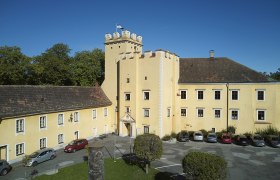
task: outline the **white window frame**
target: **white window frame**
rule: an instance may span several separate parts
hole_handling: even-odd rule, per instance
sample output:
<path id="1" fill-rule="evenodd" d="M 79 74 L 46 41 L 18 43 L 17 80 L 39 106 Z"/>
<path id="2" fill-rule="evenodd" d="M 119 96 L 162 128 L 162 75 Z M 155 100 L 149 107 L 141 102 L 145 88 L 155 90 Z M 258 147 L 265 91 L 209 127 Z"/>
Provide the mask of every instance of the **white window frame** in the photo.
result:
<path id="1" fill-rule="evenodd" d="M 180 108 L 180 116 L 183 117 L 187 117 L 187 108 Z M 182 110 L 185 110 L 185 114 L 182 115 Z"/>
<path id="2" fill-rule="evenodd" d="M 180 99 L 185 100 L 187 100 L 188 96 L 188 94 L 187 90 L 180 90 Z M 187 97 L 183 98 L 182 97 L 182 92 L 185 92 L 185 96 Z"/>
<path id="3" fill-rule="evenodd" d="M 147 101 L 150 100 L 150 91 L 143 91 L 143 100 Z M 148 98 L 147 99 L 146 92 L 148 94 Z"/>
<path id="4" fill-rule="evenodd" d="M 266 121 L 266 110 L 264 109 L 257 109 L 257 119 L 256 117 L 257 121 Z M 258 117 L 259 112 L 260 112 L 263 111 L 264 113 L 264 117 L 263 118 L 265 119 L 259 119 L 259 115 Z"/>
<path id="5" fill-rule="evenodd" d="M 23 142 L 15 144 L 15 156 L 20 156 L 24 154 L 25 152 L 25 142 Z M 21 152 L 19 154 L 17 149 L 18 147 L 19 146 L 22 145 L 22 148 L 20 148 Z"/>
<path id="6" fill-rule="evenodd" d="M 144 117 L 150 117 L 150 109 L 148 108 L 143 108 L 144 112 Z M 146 114 L 146 112 L 147 112 L 147 113 Z"/>
<path id="7" fill-rule="evenodd" d="M 42 137 L 44 138 L 40 138 L 39 141 L 39 149 L 42 149 L 47 148 L 47 137 Z M 43 140 L 44 145 L 42 148 L 41 145 L 41 140 Z M 44 140 L 45 140 L 45 141 L 44 142 Z"/>
<path id="8" fill-rule="evenodd" d="M 221 100 L 221 94 L 221 90 L 214 90 L 214 100 Z M 216 99 L 216 92 L 219 92 L 220 94 L 218 95 L 220 95 L 219 99 Z"/>
<path id="9" fill-rule="evenodd" d="M 265 90 L 263 89 L 257 89 L 256 92 L 256 97 L 257 101 L 265 101 Z M 259 92 L 263 92 L 263 99 L 259 99 L 258 94 Z"/>
<path id="10" fill-rule="evenodd" d="M 58 117 L 58 126 L 63 126 L 64 124 L 64 114 L 63 113 L 59 113 L 57 117 Z M 62 123 L 60 123 L 60 115 L 62 115 Z"/>
<path id="11" fill-rule="evenodd" d="M 79 116 L 79 112 L 77 111 L 75 111 L 73 117 L 73 121 L 75 122 L 79 122 L 79 118 L 80 120 Z"/>
<path id="12" fill-rule="evenodd" d="M 221 113 L 221 109 L 215 108 L 213 110 L 214 114 L 214 118 L 219 119 L 221 118 Z M 219 111 L 220 113 L 219 112 L 219 117 L 217 116 L 216 115 L 216 111 Z"/>
<path id="13" fill-rule="evenodd" d="M 40 130 L 47 129 L 47 115 L 41 115 L 43 116 L 39 116 L 39 128 Z M 42 125 L 44 126 L 41 126 Z"/>
<path id="14" fill-rule="evenodd" d="M 92 111 L 92 117 L 93 119 L 97 119 L 97 111 L 98 110 L 94 109 Z"/>
<path id="15" fill-rule="evenodd" d="M 24 134 L 25 132 L 25 119 L 23 118 L 19 119 L 16 119 L 15 124 L 15 128 L 16 134 Z M 18 122 L 23 122 L 19 125 L 21 126 L 18 126 Z"/>
<path id="16" fill-rule="evenodd" d="M 108 108 L 107 107 L 103 109 L 104 111 L 104 117 L 107 117 L 108 115 Z"/>
<path id="17" fill-rule="evenodd" d="M 131 93 L 125 93 L 125 101 L 130 101 L 131 99 Z"/>
<path id="18" fill-rule="evenodd" d="M 204 91 L 206 90 L 200 89 L 195 90 L 198 92 L 196 92 L 197 96 L 197 100 L 204 100 L 205 99 L 205 95 Z M 202 92 L 202 99 L 199 99 L 199 92 Z"/>
<path id="19" fill-rule="evenodd" d="M 230 117 L 231 115 L 231 120 L 239 120 L 239 109 L 233 109 L 229 110 L 231 111 Z M 233 118 L 233 114 L 232 116 L 233 111 L 237 111 L 237 118 Z"/>
<path id="20" fill-rule="evenodd" d="M 240 90 L 234 89 L 229 91 L 231 91 L 231 100 L 234 101 L 238 101 L 240 98 Z M 237 92 L 237 99 L 233 99 L 233 92 Z"/>
<path id="21" fill-rule="evenodd" d="M 197 108 L 197 117 L 202 118 L 204 117 L 204 108 Z M 202 110 L 202 117 L 199 113 L 199 111 Z"/>
<path id="22" fill-rule="evenodd" d="M 61 133 L 60 134 L 59 133 L 57 137 L 58 139 L 58 144 L 63 144 L 64 142 L 64 135 L 65 134 Z"/>

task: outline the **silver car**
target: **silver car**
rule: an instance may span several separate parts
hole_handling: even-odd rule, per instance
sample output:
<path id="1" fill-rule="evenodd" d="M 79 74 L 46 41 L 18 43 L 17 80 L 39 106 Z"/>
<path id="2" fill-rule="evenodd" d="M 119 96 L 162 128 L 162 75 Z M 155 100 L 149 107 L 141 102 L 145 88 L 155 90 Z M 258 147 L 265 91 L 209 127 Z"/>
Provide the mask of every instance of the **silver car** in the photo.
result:
<path id="1" fill-rule="evenodd" d="M 56 156 L 56 152 L 53 150 L 55 149 L 47 148 L 45 149 L 44 149 L 36 151 L 30 155 L 29 154 L 28 159 L 25 165 L 26 166 L 36 166 L 37 164 L 45 161 L 54 159 Z"/>
<path id="2" fill-rule="evenodd" d="M 217 143 L 217 137 L 215 133 L 209 133 L 207 136 L 207 142 L 213 143 Z"/>
<path id="3" fill-rule="evenodd" d="M 193 140 L 196 141 L 203 141 L 203 133 L 200 131 L 195 131 L 193 135 Z"/>

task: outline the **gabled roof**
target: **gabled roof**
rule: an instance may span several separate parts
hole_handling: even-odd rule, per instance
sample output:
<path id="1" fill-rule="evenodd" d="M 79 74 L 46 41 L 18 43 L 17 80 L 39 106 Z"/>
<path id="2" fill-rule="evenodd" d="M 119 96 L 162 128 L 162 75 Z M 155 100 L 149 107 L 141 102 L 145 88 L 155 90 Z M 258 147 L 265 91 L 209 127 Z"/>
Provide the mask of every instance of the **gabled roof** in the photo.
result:
<path id="1" fill-rule="evenodd" d="M 268 78 L 262 74 L 255 71 L 228 58 L 220 57 L 222 58 L 180 58 L 180 72 L 179 83 L 247 83 L 266 82 L 270 82 Z"/>
<path id="2" fill-rule="evenodd" d="M 55 112 L 59 112 L 73 110 L 102 107 L 111 105 L 110 101 L 101 88 L 102 87 L 84 87 L 62 86 L 28 86 L 10 85 L 12 86 L 0 85 L 0 119 L 4 119 L 13 117 L 17 117 L 30 115 L 43 114 Z"/>

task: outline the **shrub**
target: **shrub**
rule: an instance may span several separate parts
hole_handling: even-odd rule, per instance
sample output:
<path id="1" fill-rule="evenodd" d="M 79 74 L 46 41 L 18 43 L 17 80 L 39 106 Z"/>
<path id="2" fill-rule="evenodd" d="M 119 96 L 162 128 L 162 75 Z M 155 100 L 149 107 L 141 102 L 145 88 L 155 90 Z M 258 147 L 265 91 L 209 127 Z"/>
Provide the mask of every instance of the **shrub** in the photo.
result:
<path id="1" fill-rule="evenodd" d="M 204 137 L 206 137 L 208 134 L 208 132 L 204 129 L 199 130 L 202 132 Z"/>
<path id="2" fill-rule="evenodd" d="M 170 136 L 173 138 L 176 138 L 177 134 L 174 132 L 172 132 Z"/>
<path id="3" fill-rule="evenodd" d="M 264 129 L 258 129 L 256 130 L 256 134 L 259 134 L 264 137 L 268 135 L 279 135 L 279 130 L 275 127 L 274 127 L 271 125 L 270 125 Z"/>
<path id="4" fill-rule="evenodd" d="M 234 126 L 228 126 L 228 132 L 232 134 L 235 134 L 236 131 L 236 127 Z"/>
<path id="5" fill-rule="evenodd" d="M 193 138 L 194 131 L 189 131 L 189 138 Z"/>
<path id="6" fill-rule="evenodd" d="M 249 138 L 254 134 L 251 132 L 247 132 L 243 134 L 248 138 Z"/>
<path id="7" fill-rule="evenodd" d="M 219 138 L 220 139 L 223 133 L 221 132 L 216 132 L 217 138 Z"/>
<path id="8" fill-rule="evenodd" d="M 182 161 L 182 163 L 183 169 L 186 174 L 186 179 L 206 179 L 204 180 L 211 179 L 226 179 L 226 169 L 227 165 L 226 161 L 222 158 L 216 155 L 202 152 L 190 152 L 190 153 L 186 155 Z"/>
<path id="9" fill-rule="evenodd" d="M 146 164 L 146 173 L 148 173 L 148 166 L 150 163 L 150 162 L 160 158 L 162 154 L 163 150 L 162 146 L 162 142 L 159 137 L 159 136 L 152 134 L 145 134 L 137 136 L 134 142 L 134 151 L 137 157 L 141 159 L 145 160 Z"/>
<path id="10" fill-rule="evenodd" d="M 168 141 L 171 140 L 171 136 L 170 135 L 166 135 L 162 137 L 163 142 L 164 141 Z"/>

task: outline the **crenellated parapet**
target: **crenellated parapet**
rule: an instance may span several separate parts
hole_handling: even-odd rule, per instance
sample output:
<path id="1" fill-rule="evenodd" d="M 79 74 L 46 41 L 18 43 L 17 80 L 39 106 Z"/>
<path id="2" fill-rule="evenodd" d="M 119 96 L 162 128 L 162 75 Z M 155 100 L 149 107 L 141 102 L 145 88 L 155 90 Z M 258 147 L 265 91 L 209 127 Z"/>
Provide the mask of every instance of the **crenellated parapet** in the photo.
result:
<path id="1" fill-rule="evenodd" d="M 130 31 L 124 30 L 121 34 L 118 32 L 114 32 L 113 34 L 107 33 L 105 35 L 105 44 L 118 43 L 118 42 L 129 41 L 131 42 L 142 46 L 142 36 L 138 36 L 134 33 L 130 33 Z"/>

